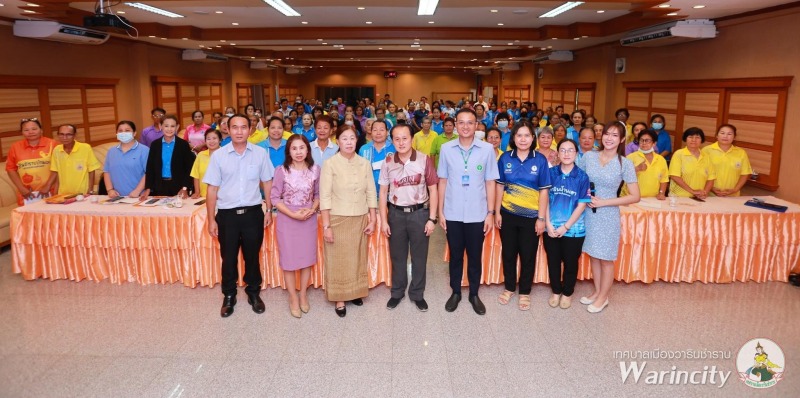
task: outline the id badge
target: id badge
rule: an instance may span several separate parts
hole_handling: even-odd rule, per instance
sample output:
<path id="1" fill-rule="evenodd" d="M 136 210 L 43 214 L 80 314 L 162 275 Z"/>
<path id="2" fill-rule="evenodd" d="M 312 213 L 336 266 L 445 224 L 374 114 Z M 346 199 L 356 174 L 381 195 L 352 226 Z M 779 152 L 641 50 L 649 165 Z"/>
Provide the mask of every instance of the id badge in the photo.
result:
<path id="1" fill-rule="evenodd" d="M 375 171 L 379 171 L 383 165 L 384 164 L 384 160 L 382 160 L 378 161 L 372 162 L 372 169 Z"/>
<path id="2" fill-rule="evenodd" d="M 464 174 L 463 176 L 462 174 L 461 182 L 463 187 L 468 187 L 469 185 L 469 179 L 470 179 L 468 174 Z"/>

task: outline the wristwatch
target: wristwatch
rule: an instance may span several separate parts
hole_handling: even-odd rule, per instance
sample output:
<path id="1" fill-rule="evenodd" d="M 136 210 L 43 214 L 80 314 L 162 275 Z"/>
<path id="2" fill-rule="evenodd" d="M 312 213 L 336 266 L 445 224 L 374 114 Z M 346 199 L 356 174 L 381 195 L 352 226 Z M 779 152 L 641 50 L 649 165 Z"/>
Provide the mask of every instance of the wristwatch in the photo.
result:
<path id="1" fill-rule="evenodd" d="M 496 213 L 496 211 L 494 210 L 489 210 L 488 213 L 492 215 L 495 215 Z"/>
<path id="2" fill-rule="evenodd" d="M 182 189 L 182 191 L 186 191 L 189 189 L 186 187 L 182 187 L 181 191 Z"/>
<path id="3" fill-rule="evenodd" d="M 438 222 L 438 218 L 429 218 L 428 221 L 430 221 L 435 224 L 439 223 Z"/>

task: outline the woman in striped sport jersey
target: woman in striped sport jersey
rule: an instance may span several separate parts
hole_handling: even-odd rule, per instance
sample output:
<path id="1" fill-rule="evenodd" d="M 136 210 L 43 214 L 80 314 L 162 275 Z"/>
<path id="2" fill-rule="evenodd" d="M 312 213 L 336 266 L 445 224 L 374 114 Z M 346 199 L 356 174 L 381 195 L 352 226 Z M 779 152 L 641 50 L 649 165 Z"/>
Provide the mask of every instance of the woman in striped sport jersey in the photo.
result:
<path id="1" fill-rule="evenodd" d="M 586 233 L 584 222 L 584 210 L 591 199 L 589 193 L 589 179 L 585 172 L 574 165 L 578 152 L 578 147 L 574 140 L 566 139 L 558 144 L 560 165 L 549 169 L 552 186 L 549 191 L 549 203 L 545 216 L 547 232 L 544 236 L 544 246 L 547 256 L 552 295 L 548 302 L 551 307 L 566 309 L 571 306 L 571 299 L 577 279 L 578 263 Z"/>

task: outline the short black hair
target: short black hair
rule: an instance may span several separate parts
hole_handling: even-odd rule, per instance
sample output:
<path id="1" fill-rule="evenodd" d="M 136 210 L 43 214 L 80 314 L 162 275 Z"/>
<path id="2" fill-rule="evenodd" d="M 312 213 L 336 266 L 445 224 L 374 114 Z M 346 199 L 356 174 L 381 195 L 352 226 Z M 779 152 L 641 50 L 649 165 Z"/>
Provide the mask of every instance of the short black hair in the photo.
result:
<path id="1" fill-rule="evenodd" d="M 689 127 L 683 134 L 682 140 L 685 142 L 687 141 L 688 137 L 697 135 L 701 137 L 701 143 L 705 143 L 705 136 L 703 130 L 697 127 Z"/>
<path id="2" fill-rule="evenodd" d="M 626 108 L 619 108 L 621 109 L 617 109 L 614 114 L 615 116 L 615 118 L 618 114 L 623 113 L 627 119 L 628 117 L 629 119 L 630 115 L 629 110 Z"/>

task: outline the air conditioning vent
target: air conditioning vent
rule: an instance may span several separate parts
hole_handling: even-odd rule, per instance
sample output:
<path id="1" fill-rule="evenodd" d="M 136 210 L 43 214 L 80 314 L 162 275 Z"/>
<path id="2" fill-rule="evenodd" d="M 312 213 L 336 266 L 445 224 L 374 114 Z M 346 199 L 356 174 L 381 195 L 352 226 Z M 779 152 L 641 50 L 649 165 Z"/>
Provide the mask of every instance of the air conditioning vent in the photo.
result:
<path id="1" fill-rule="evenodd" d="M 85 44 L 98 45 L 106 42 L 110 36 L 108 33 L 76 26 L 63 24 L 53 21 L 29 21 L 19 20 L 14 22 L 13 31 L 14 35 L 20 37 L 78 44 Z"/>
<path id="2" fill-rule="evenodd" d="M 638 30 L 632 32 L 620 40 L 621 45 L 635 47 L 651 47 L 668 45 L 691 41 L 716 37 L 717 31 L 713 21 L 706 19 L 696 19 L 694 20 L 675 21 L 664 24 L 657 25 L 652 27 Z"/>

